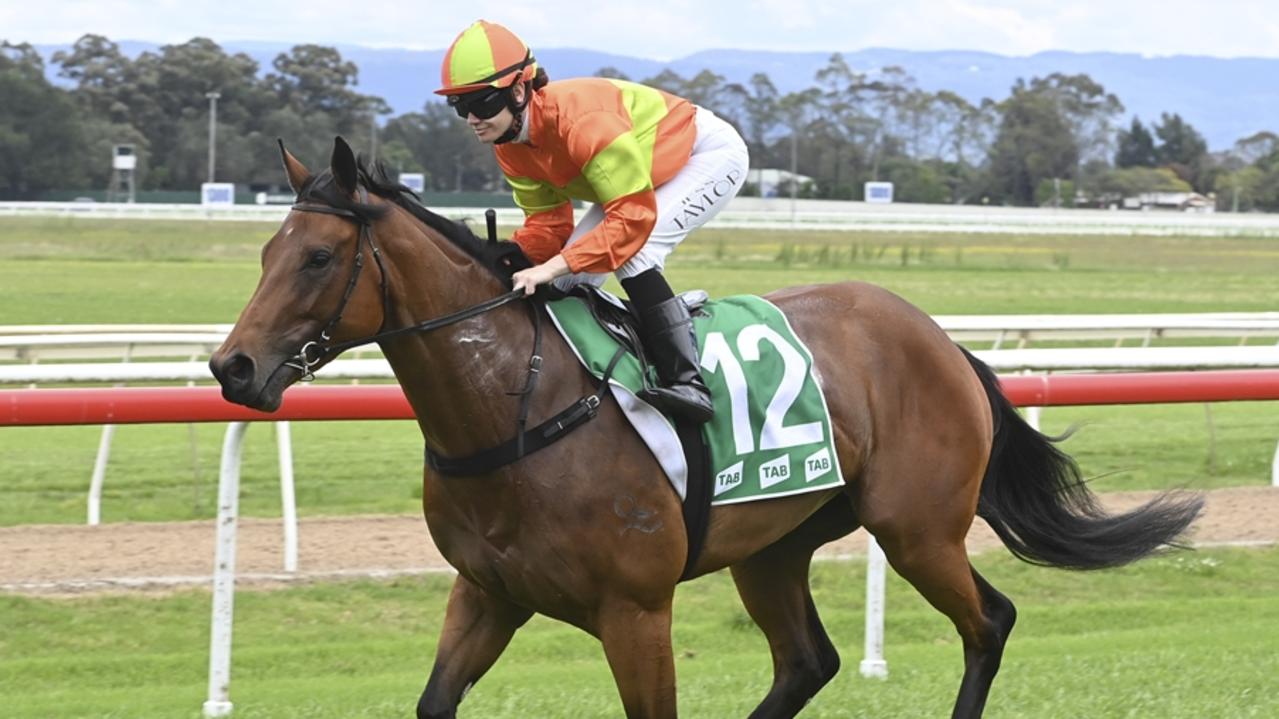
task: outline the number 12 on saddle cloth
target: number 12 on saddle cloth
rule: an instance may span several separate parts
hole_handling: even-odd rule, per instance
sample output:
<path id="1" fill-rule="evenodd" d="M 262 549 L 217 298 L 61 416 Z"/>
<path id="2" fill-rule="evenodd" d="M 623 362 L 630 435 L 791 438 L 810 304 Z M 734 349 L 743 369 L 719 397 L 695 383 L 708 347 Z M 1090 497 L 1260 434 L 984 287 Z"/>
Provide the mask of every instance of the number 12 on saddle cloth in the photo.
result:
<path id="1" fill-rule="evenodd" d="M 811 355 L 778 308 L 758 296 L 730 296 L 704 304 L 693 316 L 699 347 L 703 378 L 711 391 L 716 414 L 701 430 L 710 450 L 713 504 L 727 504 L 799 494 L 844 484 L 834 449 L 829 410 L 813 372 Z M 672 422 L 635 396 L 643 386 L 639 361 L 628 353 L 615 367 L 609 386 L 633 427 L 647 443 L 681 497 L 685 496 L 687 469 Z M 600 379 L 619 345 L 615 339 L 598 325 L 587 305 L 575 296 L 547 304 L 554 323 L 586 368 Z"/>

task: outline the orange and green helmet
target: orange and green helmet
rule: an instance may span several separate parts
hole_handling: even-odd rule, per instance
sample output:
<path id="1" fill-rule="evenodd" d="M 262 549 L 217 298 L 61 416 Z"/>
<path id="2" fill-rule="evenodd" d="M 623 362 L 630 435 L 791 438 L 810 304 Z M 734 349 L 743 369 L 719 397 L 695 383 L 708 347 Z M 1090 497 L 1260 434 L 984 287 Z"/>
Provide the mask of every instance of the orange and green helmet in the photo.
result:
<path id="1" fill-rule="evenodd" d="M 508 87 L 518 81 L 531 81 L 537 72 L 537 64 L 530 50 L 520 38 L 500 24 L 479 20 L 460 33 L 446 52 L 441 69 L 442 87 L 434 92 L 441 95 L 454 95 L 472 92 L 489 87 L 498 88 Z"/>

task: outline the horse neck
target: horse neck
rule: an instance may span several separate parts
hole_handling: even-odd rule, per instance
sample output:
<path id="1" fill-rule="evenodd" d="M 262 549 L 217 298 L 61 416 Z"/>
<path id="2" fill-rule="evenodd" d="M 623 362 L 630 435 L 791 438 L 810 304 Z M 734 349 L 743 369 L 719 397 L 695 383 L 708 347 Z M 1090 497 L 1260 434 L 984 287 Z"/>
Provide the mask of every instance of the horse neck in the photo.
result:
<path id="1" fill-rule="evenodd" d="M 434 449 L 448 456 L 465 456 L 506 439 L 512 434 L 519 400 L 508 394 L 524 386 L 534 341 L 530 314 L 524 302 L 513 302 L 475 317 L 426 333 L 411 333 L 382 343 L 383 350 L 416 414 L 424 439 Z M 406 327 L 484 302 L 507 291 L 499 280 L 470 255 L 432 229 L 401 215 L 392 240 L 384 241 L 389 297 L 387 329 Z"/>

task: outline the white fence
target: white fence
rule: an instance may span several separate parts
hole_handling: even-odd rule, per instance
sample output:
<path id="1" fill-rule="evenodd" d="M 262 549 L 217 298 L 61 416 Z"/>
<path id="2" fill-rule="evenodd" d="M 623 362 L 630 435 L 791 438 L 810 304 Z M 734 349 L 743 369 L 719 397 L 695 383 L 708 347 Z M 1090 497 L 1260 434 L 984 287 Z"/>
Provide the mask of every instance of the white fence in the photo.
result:
<path id="1" fill-rule="evenodd" d="M 989 343 L 994 351 L 1012 345 L 1020 349 L 1037 342 L 1074 341 L 1108 341 L 1119 347 L 1133 341 L 1144 347 L 1157 340 L 1188 338 L 1218 338 L 1220 346 L 1241 345 L 1251 340 L 1279 341 L 1279 312 L 1215 313 L 1108 315 L 945 315 L 933 317 L 954 341 L 965 343 Z M 46 361 L 51 360 L 206 356 L 224 340 L 232 325 L 158 325 L 114 324 L 106 325 L 22 325 L 0 326 L 0 360 Z M 354 352 L 378 353 L 377 347 L 367 346 Z"/>
<path id="2" fill-rule="evenodd" d="M 1279 215 L 1262 214 L 1151 212 L 910 204 L 877 204 L 809 200 L 793 202 L 785 199 L 739 197 L 716 218 L 716 227 L 727 228 L 990 233 L 1166 236 L 1228 236 L 1279 237 Z M 55 202 L 0 202 L 0 216 L 55 216 L 106 219 L 140 219 L 280 222 L 288 211 L 288 205 L 235 205 L 219 207 L 190 204 Z M 483 222 L 484 208 L 433 207 L 433 211 L 450 218 Z M 522 223 L 522 210 L 504 208 L 497 210 L 498 223 L 508 226 Z"/>

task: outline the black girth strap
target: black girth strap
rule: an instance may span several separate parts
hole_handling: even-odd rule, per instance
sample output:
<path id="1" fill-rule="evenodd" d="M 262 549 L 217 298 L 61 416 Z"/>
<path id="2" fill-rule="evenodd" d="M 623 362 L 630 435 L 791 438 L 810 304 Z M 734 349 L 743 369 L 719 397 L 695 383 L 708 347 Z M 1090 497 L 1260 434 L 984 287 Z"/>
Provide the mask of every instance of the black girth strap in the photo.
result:
<path id="1" fill-rule="evenodd" d="M 701 425 L 685 420 L 676 420 L 675 427 L 684 452 L 687 469 L 686 491 L 682 510 L 688 545 L 685 565 L 679 581 L 690 580 L 697 561 L 703 551 L 708 530 L 711 506 L 711 486 L 709 449 L 704 439 Z"/>
<path id="2" fill-rule="evenodd" d="M 617 364 L 626 352 L 620 347 L 611 360 L 597 386 L 595 393 L 582 398 L 566 409 L 530 430 L 521 430 L 516 436 L 500 444 L 464 458 L 450 458 L 439 455 L 428 446 L 424 449 L 426 462 L 432 469 L 446 476 L 472 476 L 485 474 L 515 462 L 524 457 L 557 442 L 573 430 L 596 416 L 610 378 Z M 521 409 L 521 422 L 527 417 L 527 405 Z"/>

